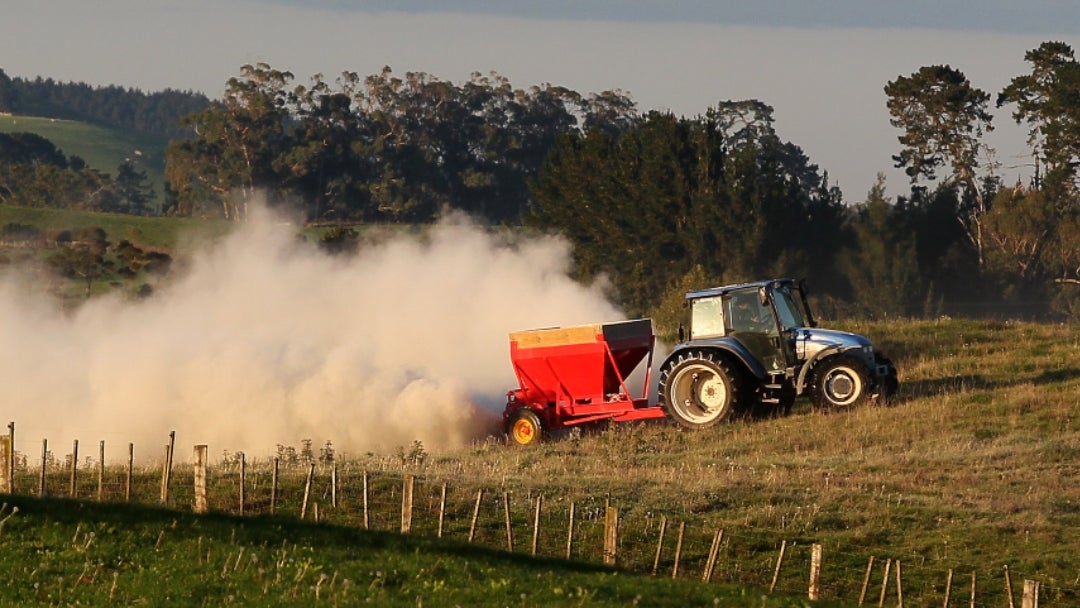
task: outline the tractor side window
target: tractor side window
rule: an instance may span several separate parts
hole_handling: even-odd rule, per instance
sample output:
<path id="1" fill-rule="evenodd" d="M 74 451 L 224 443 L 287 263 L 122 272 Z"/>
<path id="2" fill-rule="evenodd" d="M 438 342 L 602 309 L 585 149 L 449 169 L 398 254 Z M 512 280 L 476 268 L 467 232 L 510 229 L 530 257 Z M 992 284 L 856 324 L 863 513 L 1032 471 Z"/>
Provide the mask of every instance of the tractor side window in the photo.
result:
<path id="1" fill-rule="evenodd" d="M 730 328 L 734 333 L 746 332 L 775 334 L 775 323 L 770 309 L 761 303 L 756 290 L 736 293 L 728 300 L 730 309 L 728 313 Z"/>
<path id="2" fill-rule="evenodd" d="M 715 336 L 721 336 L 725 334 L 722 303 L 719 297 L 695 299 L 691 301 L 691 339 Z"/>

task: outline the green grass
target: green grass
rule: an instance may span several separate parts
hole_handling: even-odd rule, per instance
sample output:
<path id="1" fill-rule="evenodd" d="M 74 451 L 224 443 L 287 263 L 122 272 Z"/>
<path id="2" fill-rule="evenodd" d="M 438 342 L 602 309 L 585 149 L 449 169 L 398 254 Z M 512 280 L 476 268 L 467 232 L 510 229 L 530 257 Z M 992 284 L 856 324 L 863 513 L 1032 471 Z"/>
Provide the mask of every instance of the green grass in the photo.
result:
<path id="1" fill-rule="evenodd" d="M 215 606 L 227 605 L 306 606 L 314 603 L 335 606 L 370 604 L 381 606 L 710 606 L 799 607 L 804 603 L 785 595 L 768 596 L 736 587 L 637 575 L 593 564 L 513 554 L 467 543 L 324 524 L 303 523 L 289 517 L 237 517 L 220 514 L 200 516 L 160 508 L 51 499 L 8 497 L 7 519 L 0 530 L 0 599 L 6 605 L 154 605 Z"/>
<path id="2" fill-rule="evenodd" d="M 165 150 L 167 139 L 119 130 L 76 121 L 26 116 L 1 115 L 0 120 L 0 133 L 28 132 L 37 134 L 51 141 L 67 156 L 77 155 L 85 160 L 88 166 L 115 177 L 119 166 L 126 159 L 132 159 L 145 172 L 156 194 L 156 204 L 160 205 L 164 199 L 164 185 Z"/>

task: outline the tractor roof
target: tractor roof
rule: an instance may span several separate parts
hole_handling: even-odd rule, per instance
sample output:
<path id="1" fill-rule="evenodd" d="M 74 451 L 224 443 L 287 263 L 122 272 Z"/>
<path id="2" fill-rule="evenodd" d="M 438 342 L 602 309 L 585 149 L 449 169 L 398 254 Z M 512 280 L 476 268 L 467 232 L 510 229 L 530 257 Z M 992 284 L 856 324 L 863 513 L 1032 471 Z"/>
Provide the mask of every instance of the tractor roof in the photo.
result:
<path id="1" fill-rule="evenodd" d="M 797 284 L 794 279 L 786 278 L 781 278 L 756 282 L 737 284 L 711 288 L 689 292 L 685 295 L 687 300 L 722 295 L 734 291 L 772 286 L 791 285 Z"/>

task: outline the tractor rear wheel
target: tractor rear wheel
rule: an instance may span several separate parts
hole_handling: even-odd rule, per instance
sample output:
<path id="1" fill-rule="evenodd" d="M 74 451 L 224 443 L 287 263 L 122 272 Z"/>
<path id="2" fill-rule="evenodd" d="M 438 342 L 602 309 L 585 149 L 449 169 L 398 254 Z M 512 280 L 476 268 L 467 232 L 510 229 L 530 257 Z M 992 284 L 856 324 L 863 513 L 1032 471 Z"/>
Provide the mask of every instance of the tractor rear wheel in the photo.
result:
<path id="1" fill-rule="evenodd" d="M 865 365 L 850 356 L 838 355 L 821 362 L 815 371 L 815 380 L 812 394 L 815 407 L 822 409 L 844 409 L 854 407 L 864 402 L 870 394 L 871 385 Z"/>
<path id="2" fill-rule="evenodd" d="M 689 351 L 666 362 L 660 373 L 659 386 L 660 399 L 666 413 L 680 425 L 690 428 L 701 428 L 710 427 L 730 417 L 743 396 L 744 388 L 742 378 L 725 360 L 705 351 Z"/>
<path id="3" fill-rule="evenodd" d="M 533 410 L 526 408 L 522 408 L 513 414 L 507 429 L 507 435 L 510 442 L 514 445 L 522 447 L 536 445 L 541 440 L 543 433 L 543 428 L 539 418 Z"/>

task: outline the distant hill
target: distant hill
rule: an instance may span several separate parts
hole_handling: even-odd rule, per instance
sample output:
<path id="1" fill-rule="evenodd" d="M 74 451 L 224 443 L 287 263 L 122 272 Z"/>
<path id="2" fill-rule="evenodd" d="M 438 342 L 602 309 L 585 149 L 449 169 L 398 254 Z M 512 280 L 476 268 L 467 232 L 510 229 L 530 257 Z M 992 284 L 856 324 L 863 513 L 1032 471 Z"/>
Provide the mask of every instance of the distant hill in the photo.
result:
<path id="1" fill-rule="evenodd" d="M 164 184 L 165 148 L 168 142 L 168 137 L 143 134 L 135 131 L 104 127 L 77 121 L 17 115 L 0 115 L 0 133 L 28 132 L 36 134 L 51 141 L 67 156 L 78 155 L 92 168 L 115 177 L 120 164 L 129 159 L 146 172 L 156 194 L 155 207 L 159 209 L 164 200 Z"/>
<path id="2" fill-rule="evenodd" d="M 181 117 L 205 109 L 211 102 L 201 93 L 168 89 L 163 91 L 148 93 L 139 90 L 116 86 L 96 87 L 80 82 L 59 82 L 49 78 L 38 77 L 34 79 L 10 78 L 0 68 L 0 113 L 5 113 L 80 121 L 118 129 L 174 139 L 186 137 L 187 133 L 180 125 Z"/>

